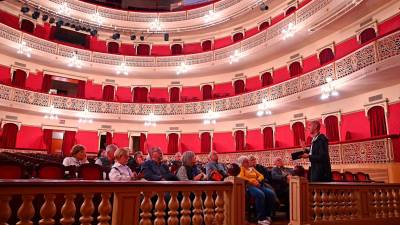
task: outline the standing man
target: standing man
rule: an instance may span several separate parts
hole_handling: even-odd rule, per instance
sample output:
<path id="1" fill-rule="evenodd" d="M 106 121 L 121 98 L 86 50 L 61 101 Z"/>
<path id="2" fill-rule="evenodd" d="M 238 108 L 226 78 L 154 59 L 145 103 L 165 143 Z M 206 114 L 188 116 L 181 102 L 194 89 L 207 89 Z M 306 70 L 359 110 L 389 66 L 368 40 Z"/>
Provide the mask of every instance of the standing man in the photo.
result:
<path id="1" fill-rule="evenodd" d="M 328 144 L 328 140 L 325 135 L 320 133 L 320 123 L 317 121 L 312 121 L 310 125 L 310 133 L 313 137 L 310 149 L 309 148 L 309 153 L 305 153 L 300 157 L 304 158 L 308 158 L 311 162 L 311 166 L 309 170 L 310 174 L 310 182 L 330 182 L 332 177 L 331 170 L 331 166 L 329 154 Z M 304 141 L 301 145 L 304 146 Z"/>

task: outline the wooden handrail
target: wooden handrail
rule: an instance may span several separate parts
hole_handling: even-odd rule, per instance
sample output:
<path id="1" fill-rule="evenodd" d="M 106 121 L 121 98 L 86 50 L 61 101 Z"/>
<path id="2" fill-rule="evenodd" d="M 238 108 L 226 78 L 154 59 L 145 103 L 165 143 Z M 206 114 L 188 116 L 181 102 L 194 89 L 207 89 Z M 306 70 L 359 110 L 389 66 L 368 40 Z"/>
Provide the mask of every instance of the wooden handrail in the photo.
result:
<path id="1" fill-rule="evenodd" d="M 76 215 L 80 214 L 79 221 L 83 224 L 89 224 L 96 219 L 101 224 L 107 224 L 111 222 L 110 212 L 112 215 L 112 225 L 143 224 L 151 224 L 155 217 L 154 224 L 176 224 L 180 220 L 180 224 L 189 225 L 191 222 L 196 225 L 201 225 L 203 220 L 206 225 L 216 224 L 221 225 L 243 225 L 245 186 L 243 180 L 235 178 L 230 181 L 220 182 L 194 182 L 162 181 L 158 182 L 142 181 L 120 182 L 100 181 L 34 180 L 0 180 L 0 224 L 6 224 L 11 218 L 23 224 L 36 223 L 40 221 L 58 221 L 62 224 L 72 224 Z M 15 198 L 22 198 L 22 204 L 18 205 L 18 215 L 12 215 L 11 206 L 15 207 Z M 55 198 L 62 196 L 62 206 L 56 204 Z M 43 204 L 38 205 L 40 201 L 34 201 L 44 195 Z M 40 219 L 33 216 L 40 210 Z M 61 218 L 55 217 L 57 211 L 61 212 Z M 96 206 L 99 215 L 93 213 Z M 168 221 L 164 218 L 168 214 Z M 75 201 L 78 197 L 81 201 Z M 43 224 L 54 224 L 52 223 L 39 223 Z"/>
<path id="2" fill-rule="evenodd" d="M 289 182 L 290 190 L 290 225 L 321 224 L 321 225 L 330 224 L 366 224 L 383 225 L 400 224 L 400 184 L 364 183 L 342 183 L 338 182 L 326 183 L 308 183 L 306 179 L 297 177 L 292 177 Z"/>

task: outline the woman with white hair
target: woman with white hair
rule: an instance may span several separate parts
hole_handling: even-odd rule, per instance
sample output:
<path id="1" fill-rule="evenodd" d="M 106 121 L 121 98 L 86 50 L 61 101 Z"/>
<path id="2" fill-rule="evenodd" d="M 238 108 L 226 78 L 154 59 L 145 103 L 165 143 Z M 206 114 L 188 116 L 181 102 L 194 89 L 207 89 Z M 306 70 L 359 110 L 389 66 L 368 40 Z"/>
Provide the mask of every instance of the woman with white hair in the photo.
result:
<path id="1" fill-rule="evenodd" d="M 195 165 L 196 165 L 196 157 L 194 152 L 190 151 L 187 151 L 183 153 L 182 158 L 182 165 L 178 170 L 176 175 L 180 181 L 186 181 L 190 180 L 197 181 L 203 180 L 206 178 L 205 174 L 198 170 Z"/>
<path id="2" fill-rule="evenodd" d="M 238 177 L 239 177 L 247 181 L 247 192 L 250 196 L 254 197 L 255 201 L 257 215 L 258 223 L 262 225 L 269 225 L 271 222 L 271 217 L 273 206 L 275 202 L 275 195 L 273 191 L 263 186 L 262 180 L 264 180 L 264 176 L 251 166 L 250 168 L 249 159 L 247 156 L 242 156 L 238 158 L 238 163 L 241 169 Z"/>

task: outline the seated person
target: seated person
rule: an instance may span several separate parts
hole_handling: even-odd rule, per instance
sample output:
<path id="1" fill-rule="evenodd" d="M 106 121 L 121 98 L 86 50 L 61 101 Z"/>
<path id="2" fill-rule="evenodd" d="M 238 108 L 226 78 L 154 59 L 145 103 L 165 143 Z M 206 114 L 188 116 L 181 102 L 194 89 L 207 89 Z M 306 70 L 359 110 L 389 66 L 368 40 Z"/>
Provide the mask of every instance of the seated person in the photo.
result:
<path id="1" fill-rule="evenodd" d="M 131 170 L 127 165 L 129 157 L 129 149 L 127 148 L 119 148 L 115 151 L 114 155 L 115 161 L 116 161 L 112 167 L 111 170 L 109 174 L 109 179 L 112 181 L 126 181 L 135 180 L 136 178 L 136 173 L 131 171 Z"/>
<path id="2" fill-rule="evenodd" d="M 209 160 L 206 166 L 206 172 L 208 181 L 209 180 L 220 181 L 224 179 L 224 178 L 228 176 L 227 171 L 224 165 L 223 164 L 218 162 L 218 155 L 216 151 L 211 151 L 208 156 L 208 160 Z"/>
<path id="3" fill-rule="evenodd" d="M 176 176 L 171 173 L 168 169 L 168 167 L 161 163 L 162 159 L 162 153 L 160 148 L 156 147 L 149 149 L 149 156 L 150 158 L 144 162 L 142 166 L 142 170 L 144 174 L 144 178 L 149 181 L 163 181 L 168 180 L 172 181 L 173 180 L 177 181 L 178 179 Z"/>
<path id="4" fill-rule="evenodd" d="M 182 154 L 179 152 L 177 152 L 174 157 L 174 160 L 171 161 L 169 165 L 171 173 L 176 174 L 177 170 L 182 166 Z"/>
<path id="5" fill-rule="evenodd" d="M 86 152 L 86 147 L 82 145 L 76 144 L 78 145 L 74 145 L 71 150 L 71 157 L 68 157 L 64 158 L 63 163 L 64 166 L 74 166 L 78 167 L 83 164 L 89 163 L 87 159 Z"/>
<path id="6" fill-rule="evenodd" d="M 142 168 L 141 167 L 144 162 L 144 157 L 142 152 L 140 151 L 138 151 L 133 154 L 133 157 L 129 157 L 128 164 L 127 164 L 131 170 L 137 173 L 138 174 L 140 173 Z"/>
<path id="7" fill-rule="evenodd" d="M 257 171 L 252 167 L 250 167 L 249 160 L 247 156 L 241 156 L 238 160 L 239 166 L 240 164 L 241 169 L 240 173 L 238 177 L 242 178 L 248 182 L 247 187 L 247 193 L 255 199 L 255 203 L 258 223 L 262 225 L 269 225 L 271 222 L 271 216 L 274 204 L 275 204 L 275 193 L 270 189 L 264 187 L 262 182 L 264 179 L 263 175 Z"/>
<path id="8" fill-rule="evenodd" d="M 289 210 L 288 205 L 289 207 L 289 185 L 288 181 L 293 174 L 293 170 L 284 166 L 284 161 L 280 158 L 276 158 L 274 162 L 275 166 L 276 167 L 273 167 L 271 172 L 272 180 L 272 184 L 275 190 L 278 197 L 285 206 L 285 210 L 287 211 Z"/>
<path id="9" fill-rule="evenodd" d="M 187 151 L 183 153 L 182 158 L 182 165 L 178 170 L 176 175 L 180 181 L 186 181 L 190 180 L 197 181 L 204 180 L 207 176 L 199 170 L 196 166 L 196 160 L 195 153 L 191 151 Z"/>
<path id="10" fill-rule="evenodd" d="M 262 165 L 257 163 L 257 158 L 255 156 L 251 155 L 247 158 L 249 158 L 250 167 L 253 167 L 264 176 L 264 182 L 271 184 L 271 180 L 272 180 L 271 174 L 267 167 L 266 167 Z"/>
<path id="11" fill-rule="evenodd" d="M 109 144 L 111 145 L 106 146 L 106 155 L 105 157 L 101 157 L 96 160 L 95 163 L 96 164 L 103 166 L 106 172 L 110 171 L 112 166 L 114 163 L 114 154 L 115 152 L 118 148 L 118 146 L 114 144 Z"/>

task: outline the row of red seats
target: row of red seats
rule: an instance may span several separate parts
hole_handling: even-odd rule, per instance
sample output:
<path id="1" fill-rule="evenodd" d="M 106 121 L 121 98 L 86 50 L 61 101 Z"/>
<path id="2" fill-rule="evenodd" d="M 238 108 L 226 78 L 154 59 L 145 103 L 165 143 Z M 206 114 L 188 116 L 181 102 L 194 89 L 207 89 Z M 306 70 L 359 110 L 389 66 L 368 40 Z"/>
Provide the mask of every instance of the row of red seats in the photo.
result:
<path id="1" fill-rule="evenodd" d="M 332 181 L 337 182 L 373 182 L 375 181 L 371 180 L 369 174 L 368 174 L 362 172 L 358 172 L 354 174 L 351 172 L 347 171 L 343 173 L 336 171 L 332 171 Z"/>

